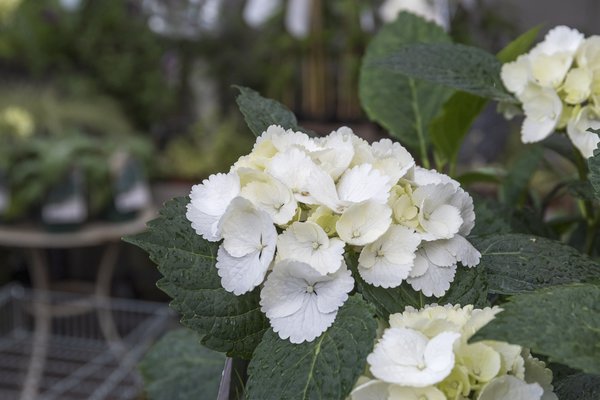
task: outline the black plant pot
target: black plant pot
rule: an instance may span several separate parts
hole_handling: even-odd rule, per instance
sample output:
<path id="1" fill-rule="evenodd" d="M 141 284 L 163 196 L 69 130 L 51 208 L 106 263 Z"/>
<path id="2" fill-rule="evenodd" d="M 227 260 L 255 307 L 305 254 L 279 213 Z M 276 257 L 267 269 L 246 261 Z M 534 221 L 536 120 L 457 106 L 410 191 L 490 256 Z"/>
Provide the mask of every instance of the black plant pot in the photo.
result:
<path id="1" fill-rule="evenodd" d="M 144 171 L 142 164 L 137 160 L 130 157 L 126 157 L 119 161 L 113 169 L 113 199 L 107 207 L 103 214 L 104 219 L 111 221 L 123 221 L 130 220 L 136 217 L 141 210 L 145 209 L 151 205 L 151 195 L 149 186 Z"/>
<path id="2" fill-rule="evenodd" d="M 50 189 L 42 206 L 40 211 L 42 223 L 48 231 L 57 232 L 73 231 L 78 229 L 86 222 L 88 215 L 87 204 L 85 194 L 85 184 L 83 175 L 79 169 L 72 169 L 55 185 Z"/>

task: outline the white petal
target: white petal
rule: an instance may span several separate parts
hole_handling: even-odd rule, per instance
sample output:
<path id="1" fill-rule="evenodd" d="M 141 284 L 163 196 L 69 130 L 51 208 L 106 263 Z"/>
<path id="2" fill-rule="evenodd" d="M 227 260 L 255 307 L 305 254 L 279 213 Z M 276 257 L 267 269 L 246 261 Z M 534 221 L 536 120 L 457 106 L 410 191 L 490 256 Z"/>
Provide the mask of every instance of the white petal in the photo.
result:
<path id="1" fill-rule="evenodd" d="M 258 209 L 249 201 L 241 197 L 237 197 L 231 203 L 226 212 L 221 219 L 219 227 L 222 233 L 224 240 L 223 245 L 229 254 L 234 257 L 241 257 L 256 251 L 261 251 L 265 246 L 274 247 L 276 240 L 276 230 L 270 216 L 264 211 Z"/>
<path id="2" fill-rule="evenodd" d="M 389 177 L 391 183 L 395 183 L 407 174 L 409 170 L 415 166 L 415 162 L 411 154 L 402 146 L 398 142 L 393 142 L 389 139 L 381 139 L 380 141 L 372 143 L 372 153 L 375 159 L 372 163 L 374 167 L 382 172 Z"/>
<path id="3" fill-rule="evenodd" d="M 529 59 L 527 55 L 523 55 L 518 57 L 516 61 L 504 64 L 501 70 L 501 76 L 503 83 L 508 90 L 513 93 L 519 95 L 523 92 L 528 82 L 530 73 L 529 70 Z"/>
<path id="4" fill-rule="evenodd" d="M 283 233 L 278 237 L 278 255 L 280 259 L 289 259 L 303 262 L 308 264 L 317 271 L 322 274 L 332 273 L 338 270 L 343 261 L 344 247 L 345 243 L 339 239 L 335 238 L 330 239 L 321 226 L 313 222 L 308 221 L 306 222 L 295 222 Z"/>
<path id="5" fill-rule="evenodd" d="M 405 386 L 420 387 L 426 387 L 442 381 L 451 371 L 454 365 L 453 343 L 461 335 L 453 332 L 444 332 L 430 340 L 420 332 L 412 329 L 402 328 L 389 328 L 384 333 L 382 338 L 373 351 L 367 358 L 371 372 L 376 378 L 389 382 Z"/>
<path id="6" fill-rule="evenodd" d="M 317 166 L 329 174 L 336 181 L 348 167 L 354 156 L 354 148 L 352 138 L 354 135 L 351 129 L 346 127 L 342 127 L 323 138 L 318 142 L 324 149 L 310 154 L 311 158 L 316 162 Z"/>
<path id="7" fill-rule="evenodd" d="M 258 208 L 268 213 L 276 224 L 283 225 L 287 223 L 296 215 L 297 203 L 291 190 L 278 180 L 266 174 L 263 174 L 268 177 L 265 181 L 254 181 L 247 184 L 241 189 L 241 196 L 251 201 Z"/>
<path id="8" fill-rule="evenodd" d="M 480 252 L 466 239 L 460 235 L 455 235 L 453 238 L 448 240 L 446 245 L 449 250 L 455 257 L 457 261 L 468 267 L 473 267 L 479 264 L 481 257 Z"/>
<path id="9" fill-rule="evenodd" d="M 562 111 L 562 103 L 557 93 L 552 89 L 544 88 L 534 85 L 529 85 L 522 96 L 523 108 L 526 116 L 521 130 L 523 143 L 530 143 L 543 140 L 553 132 L 560 118 Z"/>
<path id="10" fill-rule="evenodd" d="M 392 184 L 387 176 L 383 175 L 369 164 L 364 164 L 354 167 L 346 171 L 341 177 L 337 185 L 337 190 L 339 198 L 343 201 L 354 203 L 358 203 L 369 200 L 372 200 L 378 203 L 383 204 L 387 202 Z"/>
<path id="11" fill-rule="evenodd" d="M 307 185 L 307 192 L 315 201 L 315 203 L 323 205 L 336 212 L 341 212 L 343 204 L 339 198 L 335 184 L 332 177 L 324 171 L 318 168 L 314 168 L 310 173 Z"/>
<path id="12" fill-rule="evenodd" d="M 575 118 L 570 121 L 567 126 L 567 134 L 574 145 L 581 153 L 586 158 L 590 158 L 600 142 L 600 138 L 598 134 L 590 130 L 600 130 L 600 119 L 596 118 L 588 107 L 584 107 Z"/>
<path id="13" fill-rule="evenodd" d="M 308 184 L 311 173 L 316 167 L 312 161 L 305 152 L 297 148 L 291 148 L 286 151 L 279 153 L 272 158 L 269 163 L 266 170 L 268 173 L 282 182 L 290 188 L 295 195 L 297 200 L 307 203 L 312 203 L 304 193 L 308 192 Z"/>
<path id="14" fill-rule="evenodd" d="M 429 265 L 427 270 L 424 274 L 417 277 L 408 277 L 407 282 L 417 291 L 421 291 L 425 296 L 429 297 L 433 296 L 438 297 L 442 297 L 450 287 L 450 284 L 454 279 L 456 271 L 456 264 L 449 267 L 441 267 L 427 260 Z M 417 253 L 417 258 L 422 257 L 422 253 Z"/>
<path id="15" fill-rule="evenodd" d="M 469 194 L 462 189 L 463 188 L 458 187 L 455 193 L 450 200 L 450 204 L 456 207 L 460 210 L 460 214 L 463 221 L 458 233 L 465 237 L 469 235 L 475 224 L 475 217 L 474 209 L 473 200 Z"/>
<path id="16" fill-rule="evenodd" d="M 276 264 L 268 277 L 261 292 L 261 309 L 267 315 L 274 330 L 283 339 L 289 339 L 293 343 L 300 343 L 313 340 L 324 332 L 334 321 L 337 314 L 337 309 L 334 304 L 340 306 L 347 298 L 347 293 L 353 289 L 353 281 L 351 276 L 345 268 L 336 274 L 323 276 L 307 264 L 301 262 L 285 260 Z M 303 298 L 301 307 L 297 309 L 298 301 L 298 288 L 304 288 L 304 294 L 300 294 Z M 280 316 L 294 309 L 297 310 L 288 315 Z M 286 290 L 291 290 L 292 296 L 288 297 Z M 333 311 L 324 313 L 320 308 Z M 319 300 L 321 296 L 325 297 L 321 304 Z M 284 306 L 279 303 L 291 303 Z"/>
<path id="17" fill-rule="evenodd" d="M 537 45 L 533 51 L 536 52 L 541 52 L 545 54 L 553 54 L 559 52 L 567 52 L 574 54 L 584 40 L 584 35 L 575 29 L 570 28 L 566 26 L 557 26 L 549 31 L 542 42 Z"/>
<path id="18" fill-rule="evenodd" d="M 354 288 L 354 279 L 344 263 L 341 268 L 339 268 L 337 272 L 328 276 L 328 278 L 315 283 L 314 290 L 317 296 L 317 305 L 320 312 L 325 313 L 334 312 L 345 303 L 348 297 L 348 293 Z"/>
<path id="19" fill-rule="evenodd" d="M 253 252 L 241 257 L 233 257 L 225 250 L 223 245 L 221 245 L 218 252 L 216 265 L 218 273 L 221 278 L 221 284 L 224 289 L 236 295 L 240 295 L 250 291 L 262 283 L 274 253 L 273 249 L 267 252 L 270 256 L 264 252 L 262 254 L 258 251 Z"/>
<path id="20" fill-rule="evenodd" d="M 317 302 L 315 296 L 306 296 L 304 300 L 302 307 L 296 312 L 288 316 L 279 318 L 270 318 L 270 322 L 273 329 L 282 339 L 289 339 L 291 343 L 297 344 L 312 341 L 326 331 L 333 323 L 337 314 L 337 311 L 325 314 L 321 313 L 317 307 Z"/>
<path id="21" fill-rule="evenodd" d="M 354 245 L 365 245 L 376 240 L 386 232 L 391 223 L 391 209 L 386 205 L 376 203 L 371 201 L 353 205 L 344 212 L 336 224 L 336 229 L 340 238 L 347 243 Z"/>
<path id="22" fill-rule="evenodd" d="M 414 175 L 413 182 L 418 186 L 423 186 L 433 184 L 446 184 L 450 183 L 457 191 L 460 186 L 458 182 L 451 178 L 447 175 L 440 173 L 434 170 L 426 169 L 418 166 L 414 168 Z"/>
<path id="23" fill-rule="evenodd" d="M 358 270 L 361 276 L 366 282 L 376 286 L 387 288 L 399 286 L 408 276 L 412 268 L 416 250 L 420 242 L 419 235 L 410 229 L 398 225 L 394 225 L 380 238 L 375 242 L 364 247 L 360 254 L 359 261 Z"/>
<path id="24" fill-rule="evenodd" d="M 368 378 L 361 377 L 358 381 L 356 387 L 352 391 L 350 395 L 350 400 L 390 400 L 388 397 L 390 384 L 379 380 L 374 379 L 370 379 L 363 383 L 361 383 L 361 378 L 368 379 Z"/>
<path id="25" fill-rule="evenodd" d="M 230 203 L 240 193 L 240 186 L 239 177 L 234 173 L 227 174 L 215 174 L 204 180 L 202 184 L 193 186 L 190 195 L 190 202 L 187 206 L 187 211 L 186 216 L 198 234 L 202 235 L 206 240 L 213 241 L 217 241 L 221 238 L 217 228 L 218 222 L 221 217 L 225 212 Z"/>
<path id="26" fill-rule="evenodd" d="M 390 397 L 385 399 L 388 400 L 448 400 L 444 393 L 435 387 L 414 388 L 410 387 L 404 387 L 396 385 L 391 385 L 389 389 Z"/>
<path id="27" fill-rule="evenodd" d="M 494 379 L 484 387 L 477 400 L 540 400 L 544 391 L 538 383 L 528 384 L 521 380 L 509 375 L 504 375 Z"/>
<path id="28" fill-rule="evenodd" d="M 455 341 L 461 336 L 460 333 L 452 332 L 443 332 L 430 340 L 425 350 L 424 357 L 427 368 L 439 376 L 443 376 L 444 379 L 451 371 L 454 366 L 454 359 L 453 346 Z"/>
<path id="29" fill-rule="evenodd" d="M 419 214 L 419 221 L 421 225 L 429 235 L 426 235 L 428 239 L 434 240 L 439 239 L 446 239 L 450 238 L 456 234 L 463 222 L 463 221 L 460 215 L 460 210 L 453 206 L 445 204 L 436 208 L 427 216 L 422 213 Z"/>

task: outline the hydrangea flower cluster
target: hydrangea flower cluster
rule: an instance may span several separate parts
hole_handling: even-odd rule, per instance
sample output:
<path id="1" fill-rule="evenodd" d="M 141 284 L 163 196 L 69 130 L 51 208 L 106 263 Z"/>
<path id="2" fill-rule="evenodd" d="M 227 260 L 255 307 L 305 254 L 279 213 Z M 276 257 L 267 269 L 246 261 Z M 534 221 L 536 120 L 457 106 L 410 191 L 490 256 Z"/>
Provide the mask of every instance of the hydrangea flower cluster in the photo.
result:
<path id="1" fill-rule="evenodd" d="M 314 340 L 332 324 L 338 311 L 354 287 L 354 279 L 345 262 L 345 253 L 358 253 L 358 273 L 369 284 L 386 288 L 398 287 L 404 280 L 426 296 L 443 296 L 453 282 L 458 262 L 470 268 L 478 264 L 481 255 L 465 238 L 474 227 L 473 199 L 454 180 L 436 172 L 417 167 L 410 153 L 399 144 L 386 139 L 370 144 L 357 136 L 347 127 L 343 127 L 325 137 L 315 138 L 276 126 L 270 126 L 257 140 L 250 154 L 242 157 L 233 165 L 229 173 L 213 175 L 192 189 L 186 215 L 196 232 L 208 241 L 222 241 L 218 251 L 216 265 L 223 289 L 239 296 L 261 286 L 261 308 L 280 337 L 295 343 Z"/>
<path id="2" fill-rule="evenodd" d="M 474 309 L 471 305 L 463 307 L 431 305 L 419 311 L 408 306 L 404 313 L 392 314 L 389 319 L 389 328 L 385 329 L 373 351 L 368 357 L 368 374 L 359 379 L 351 395 L 351 400 L 421 400 L 559 400 L 553 392 L 552 373 L 543 363 L 530 355 L 529 351 L 519 346 L 497 341 L 468 342 L 475 332 L 492 320 L 501 308 Z"/>
<path id="3" fill-rule="evenodd" d="M 519 56 L 516 61 L 502 65 L 501 75 L 504 85 L 521 101 L 525 117 L 522 127 L 522 139 L 524 143 L 538 142 L 549 136 L 553 131 L 565 129 L 568 137 L 585 158 L 591 157 L 600 140 L 599 136 L 594 130 L 600 129 L 600 36 L 593 36 L 586 38 L 579 31 L 563 26 L 558 26 L 548 32 L 544 40 L 534 47 L 529 53 Z"/>

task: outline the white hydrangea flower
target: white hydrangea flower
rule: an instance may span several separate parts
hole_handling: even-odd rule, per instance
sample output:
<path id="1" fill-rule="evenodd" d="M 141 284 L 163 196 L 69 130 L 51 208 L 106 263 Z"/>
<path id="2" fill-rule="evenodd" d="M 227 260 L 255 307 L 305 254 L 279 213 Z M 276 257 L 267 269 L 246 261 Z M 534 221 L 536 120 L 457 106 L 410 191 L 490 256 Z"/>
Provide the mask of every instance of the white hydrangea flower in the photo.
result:
<path id="1" fill-rule="evenodd" d="M 511 375 L 504 375 L 494 379 L 484 387 L 477 400 L 541 400 L 543 392 L 543 390 L 538 383 L 529 384 Z"/>
<path id="2" fill-rule="evenodd" d="M 595 35 L 589 37 L 582 43 L 577 52 L 576 57 L 577 64 L 579 67 L 586 68 L 592 71 L 596 71 L 600 69 L 600 36 Z"/>
<path id="3" fill-rule="evenodd" d="M 373 242 L 383 235 L 388 229 L 391 224 L 391 210 L 389 206 L 371 201 L 364 202 L 350 206 L 341 216 L 336 224 L 336 229 L 340 238 L 347 243 L 358 246 L 363 246 Z"/>
<path id="4" fill-rule="evenodd" d="M 309 265 L 298 261 L 284 260 L 275 265 L 268 277 L 261 292 L 261 309 L 269 319 L 273 330 L 283 339 L 289 339 L 293 343 L 310 342 L 327 330 L 335 320 L 338 310 L 346 301 L 349 293 L 354 288 L 354 281 L 344 262 L 335 274 L 322 275 Z"/>
<path id="5" fill-rule="evenodd" d="M 295 222 L 283 233 L 278 238 L 277 249 L 278 259 L 282 260 L 287 259 L 303 262 L 309 265 L 323 275 L 335 272 L 342 265 L 345 242 L 337 238 L 329 238 L 327 234 L 322 227 L 313 222 L 308 221 L 306 222 Z"/>
<path id="6" fill-rule="evenodd" d="M 231 203 L 221 219 L 219 227 L 224 239 L 218 251 L 216 266 L 224 289 L 237 295 L 250 291 L 262 283 L 275 253 L 277 233 L 270 216 L 266 212 L 256 208 L 251 202 L 241 197 L 236 197 Z"/>
<path id="7" fill-rule="evenodd" d="M 572 68 L 568 73 L 562 88 L 566 94 L 565 98 L 565 102 L 572 105 L 576 105 L 582 103 L 587 100 L 592 93 L 593 74 L 592 71 L 586 68 L 578 67 L 580 68 Z"/>
<path id="8" fill-rule="evenodd" d="M 584 157 L 588 158 L 592 156 L 600 141 L 599 134 L 590 130 L 596 130 L 600 129 L 600 120 L 591 109 L 589 106 L 588 107 L 584 107 L 576 114 L 574 118 L 570 120 L 567 126 L 567 135 L 573 143 L 576 148 L 581 152 Z"/>
<path id="9" fill-rule="evenodd" d="M 376 345 L 373 351 L 367 358 L 371 373 L 380 380 L 405 386 L 418 387 L 425 387 L 440 382 L 450 374 L 455 362 L 453 348 L 454 342 L 461 336 L 457 332 L 443 332 L 431 339 L 416 330 L 404 328 L 389 328 L 384 333 L 382 338 Z"/>
<path id="10" fill-rule="evenodd" d="M 224 174 L 220 173 L 212 175 L 207 179 L 203 180 L 202 184 L 193 186 L 190 195 L 190 203 L 188 203 L 186 217 L 191 223 L 192 228 L 205 239 L 212 242 L 219 241 L 222 237 L 218 229 L 219 222 L 232 200 L 240 194 L 240 181 L 238 176 L 234 173 Z"/>
<path id="11" fill-rule="evenodd" d="M 529 352 L 519 346 L 502 342 L 490 341 L 469 343 L 470 337 L 490 321 L 502 310 L 498 307 L 481 309 L 476 309 L 471 305 L 463 307 L 456 305 L 429 305 L 420 310 L 407 306 L 404 312 L 390 315 L 389 325 L 367 360 L 369 367 L 364 376 L 360 378 L 351 394 L 351 400 L 383 399 L 387 400 L 426 399 L 529 400 L 557 400 L 552 387 L 552 372 L 542 363 L 530 356 Z M 435 354 L 435 362 L 429 363 L 428 355 Z M 428 349 L 428 345 L 438 349 Z"/>
<path id="12" fill-rule="evenodd" d="M 411 229 L 397 225 L 392 225 L 385 234 L 374 242 L 364 247 L 360 253 L 358 265 L 358 271 L 363 279 L 368 283 L 377 286 L 385 288 L 391 288 L 399 286 L 408 276 L 413 266 L 415 257 L 415 253 L 421 240 L 418 234 Z"/>
<path id="13" fill-rule="evenodd" d="M 532 78 L 531 76 L 530 63 L 528 55 L 520 55 L 515 61 L 503 64 L 501 71 L 501 78 L 506 88 L 511 92 L 515 94 L 519 97 L 523 92 Z"/>

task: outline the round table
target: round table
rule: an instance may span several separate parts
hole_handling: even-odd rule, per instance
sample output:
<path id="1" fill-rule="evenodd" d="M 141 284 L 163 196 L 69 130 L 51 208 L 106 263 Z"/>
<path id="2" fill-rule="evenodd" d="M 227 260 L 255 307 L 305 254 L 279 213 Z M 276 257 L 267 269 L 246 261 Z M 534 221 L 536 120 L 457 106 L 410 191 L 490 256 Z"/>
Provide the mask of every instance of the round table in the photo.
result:
<path id="1" fill-rule="evenodd" d="M 52 317 L 71 315 L 82 312 L 82 304 L 107 304 L 110 300 L 111 283 L 118 256 L 119 245 L 122 237 L 143 232 L 146 228 L 146 223 L 157 215 L 155 209 L 150 208 L 140 212 L 135 219 L 122 222 L 93 222 L 85 225 L 75 231 L 58 233 L 46 231 L 38 225 L 12 225 L 0 226 L 0 246 L 25 249 L 31 258 L 28 266 L 33 287 L 36 293 L 33 311 L 35 326 L 32 353 L 20 400 L 33 400 L 37 398 L 39 383 L 44 367 Z M 67 249 L 87 247 L 106 246 L 99 260 L 94 289 L 93 298 L 94 302 L 90 303 L 89 299 L 83 299 L 80 304 L 69 304 L 51 305 L 49 299 L 50 281 L 45 249 Z M 98 307 L 99 326 L 112 351 L 116 354 L 122 353 L 122 345 L 111 314 L 108 307 Z"/>

